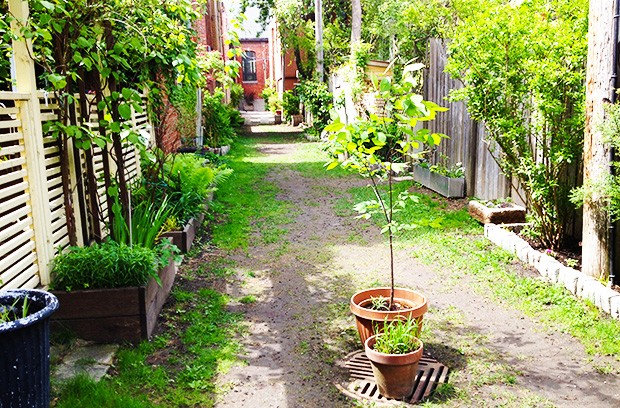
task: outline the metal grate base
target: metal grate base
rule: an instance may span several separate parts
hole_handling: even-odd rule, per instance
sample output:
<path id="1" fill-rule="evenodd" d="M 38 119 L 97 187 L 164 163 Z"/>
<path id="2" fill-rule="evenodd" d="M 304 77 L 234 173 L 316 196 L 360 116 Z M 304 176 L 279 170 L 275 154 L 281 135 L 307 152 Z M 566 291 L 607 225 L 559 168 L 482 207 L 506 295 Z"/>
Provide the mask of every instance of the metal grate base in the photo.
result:
<path id="1" fill-rule="evenodd" d="M 399 401 L 383 397 L 380 393 L 374 379 L 371 365 L 364 351 L 356 351 L 347 355 L 341 364 L 349 370 L 350 378 L 350 382 L 336 385 L 344 394 L 353 399 L 377 402 L 387 405 L 402 406 L 403 402 L 410 404 L 416 404 L 428 397 L 436 388 L 439 384 L 448 382 L 448 368 L 426 354 L 420 361 L 413 394 L 404 401 Z"/>

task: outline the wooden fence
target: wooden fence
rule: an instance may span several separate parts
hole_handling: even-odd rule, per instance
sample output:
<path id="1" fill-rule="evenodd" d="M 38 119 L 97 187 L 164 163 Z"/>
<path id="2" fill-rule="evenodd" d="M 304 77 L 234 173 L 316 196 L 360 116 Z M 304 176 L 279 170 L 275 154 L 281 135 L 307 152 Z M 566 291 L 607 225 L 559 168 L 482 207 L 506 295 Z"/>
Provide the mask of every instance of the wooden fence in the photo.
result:
<path id="1" fill-rule="evenodd" d="M 493 157 L 493 153 L 497 151 L 495 147 L 487 141 L 484 125 L 478 123 L 470 118 L 464 102 L 448 102 L 448 96 L 451 90 L 462 88 L 461 82 L 452 78 L 444 72 L 447 61 L 446 47 L 441 40 L 432 39 L 430 43 L 429 68 L 425 71 L 424 90 L 424 98 L 449 108 L 447 112 L 439 114 L 435 121 L 428 122 L 424 125 L 434 132 L 446 134 L 450 138 L 443 141 L 430 158 L 433 164 L 437 163 L 443 156 L 447 157 L 450 164 L 461 162 L 465 170 L 466 186 L 466 195 L 483 199 L 493 199 L 505 197 L 510 197 L 519 202 L 519 197 L 511 186 L 510 180 L 504 176 Z"/>
<path id="2" fill-rule="evenodd" d="M 53 257 L 69 244 L 61 176 L 60 153 L 57 141 L 48 135 L 41 134 L 42 122 L 56 119 L 58 106 L 53 99 L 42 94 L 0 92 L 0 288 L 32 288 L 49 284 L 49 272 Z M 86 167 L 84 151 L 69 149 L 72 200 L 74 204 L 78 241 L 81 245 L 91 236 L 93 217 L 86 211 L 87 187 L 81 175 Z M 135 148 L 128 143 L 124 148 L 124 157 L 127 179 L 131 180 L 139 174 L 139 159 Z M 142 133 L 151 131 L 145 114 L 133 113 L 131 121 L 133 130 Z M 93 151 L 93 164 L 98 180 L 102 180 L 104 168 L 102 149 L 95 147 Z M 97 186 L 99 199 L 104 216 L 107 211 L 103 182 L 99 181 Z M 96 111 L 88 112 L 88 122 L 93 132 L 98 128 Z M 109 165 L 112 172 L 116 170 L 111 159 Z M 100 229 L 106 229 L 102 222 Z"/>

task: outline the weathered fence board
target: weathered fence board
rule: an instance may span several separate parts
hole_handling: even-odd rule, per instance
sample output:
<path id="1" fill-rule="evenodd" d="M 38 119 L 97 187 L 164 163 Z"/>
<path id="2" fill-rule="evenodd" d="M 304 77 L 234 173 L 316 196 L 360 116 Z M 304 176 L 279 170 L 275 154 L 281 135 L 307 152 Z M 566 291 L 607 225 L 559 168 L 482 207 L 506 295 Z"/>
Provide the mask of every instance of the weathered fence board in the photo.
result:
<path id="1" fill-rule="evenodd" d="M 449 107 L 448 111 L 438 115 L 435 121 L 425 122 L 425 127 L 434 132 L 446 134 L 449 138 L 443 141 L 430 157 L 431 164 L 437 164 L 445 155 L 449 164 L 462 163 L 465 173 L 467 195 L 485 199 L 491 199 L 510 196 L 510 182 L 502 173 L 494 159 L 485 140 L 485 134 L 484 125 L 478 123 L 470 118 L 464 102 L 454 102 L 447 100 L 451 90 L 461 88 L 462 84 L 444 72 L 447 61 L 446 49 L 441 40 L 432 39 L 430 45 L 429 66 L 425 73 L 424 90 L 424 98 L 442 106 Z"/>

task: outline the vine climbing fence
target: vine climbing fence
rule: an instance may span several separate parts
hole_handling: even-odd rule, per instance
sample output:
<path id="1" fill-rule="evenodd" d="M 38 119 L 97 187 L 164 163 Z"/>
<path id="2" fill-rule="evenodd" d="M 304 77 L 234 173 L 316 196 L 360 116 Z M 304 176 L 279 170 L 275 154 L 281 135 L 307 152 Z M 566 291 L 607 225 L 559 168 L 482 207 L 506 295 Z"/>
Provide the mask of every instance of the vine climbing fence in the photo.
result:
<path id="1" fill-rule="evenodd" d="M 0 288 L 32 288 L 49 284 L 49 274 L 53 257 L 69 244 L 66 203 L 68 198 L 72 205 L 70 210 L 75 220 L 78 244 L 82 245 L 89 242 L 95 230 L 106 231 L 103 220 L 107 218 L 107 207 L 102 176 L 105 168 L 112 172 L 116 170 L 115 161 L 105 158 L 102 148 L 94 146 L 89 164 L 83 150 L 68 148 L 69 163 L 68 168 L 70 197 L 65 197 L 62 181 L 62 170 L 59 144 L 56 139 L 43 133 L 43 123 L 57 119 L 59 107 L 53 97 L 36 92 L 0 92 Z M 124 146 L 123 157 L 127 180 L 133 180 L 139 173 L 139 158 L 135 147 L 127 142 Z M 133 131 L 150 137 L 151 129 L 145 113 L 133 112 L 130 120 Z M 93 132 L 97 132 L 98 122 L 96 111 L 81 112 L 76 108 L 76 114 Z M 87 165 L 92 165 L 97 175 L 97 194 L 89 194 L 88 186 L 83 177 Z M 88 199 L 97 199 L 101 213 L 96 215 L 89 213 Z"/>

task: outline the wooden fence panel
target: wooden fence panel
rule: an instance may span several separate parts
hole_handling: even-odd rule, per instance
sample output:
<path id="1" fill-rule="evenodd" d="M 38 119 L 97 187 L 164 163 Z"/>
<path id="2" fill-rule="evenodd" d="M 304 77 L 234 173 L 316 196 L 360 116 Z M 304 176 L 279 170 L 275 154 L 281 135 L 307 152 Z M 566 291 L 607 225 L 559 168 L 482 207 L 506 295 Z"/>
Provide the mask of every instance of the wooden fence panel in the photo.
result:
<path id="1" fill-rule="evenodd" d="M 38 135 L 32 133 L 32 126 L 25 126 L 23 121 L 29 114 L 25 109 L 39 108 L 35 117 L 44 122 L 58 119 L 58 104 L 52 94 L 37 93 L 38 104 L 29 104 L 31 94 L 8 92 L 0 92 L 0 289 L 19 288 L 32 288 L 46 284 L 40 276 L 48 277 L 50 264 L 38 258 L 36 238 L 37 234 L 48 238 L 48 242 L 53 249 L 45 258 L 52 257 L 69 245 L 69 240 L 62 184 L 60 151 L 58 141 L 49 135 Z M 81 229 L 80 205 L 85 205 L 87 191 L 85 183 L 81 178 L 86 168 L 85 155 L 81 151 L 77 159 L 70 148 L 71 188 L 77 227 Z M 107 205 L 102 177 L 104 170 L 102 149 L 96 146 L 93 150 L 93 164 L 98 177 L 97 193 L 105 221 L 107 215 Z M 32 184 L 28 174 L 28 147 L 33 145 L 40 149 L 43 179 L 40 187 Z M 128 143 L 123 147 L 123 157 L 126 168 L 126 177 L 130 182 L 136 180 L 140 173 L 139 154 L 133 146 Z M 152 129 L 145 113 L 135 113 L 131 121 L 132 129 L 148 137 Z M 32 194 L 36 194 L 37 188 L 44 188 L 47 202 L 38 210 L 32 203 Z M 93 132 L 98 132 L 98 120 L 93 106 L 86 124 Z M 45 213 L 45 230 L 41 235 L 34 220 L 37 216 L 37 211 Z M 83 183 L 85 195 L 79 196 L 77 183 Z M 92 218 L 84 223 L 88 230 L 92 230 Z M 100 228 L 105 232 L 105 226 L 102 220 Z M 83 171 L 76 171 L 76 162 Z M 111 163 L 111 171 L 115 171 L 115 166 Z M 85 240 L 78 239 L 80 245 Z"/>
<path id="2" fill-rule="evenodd" d="M 24 137 L 24 127 L 18 102 L 26 100 L 28 96 L 3 91 L 0 95 L 0 287 L 14 288 L 23 287 L 34 288 L 40 283 L 35 244 L 34 222 L 31 203 L 31 194 L 28 178 Z"/>
<path id="3" fill-rule="evenodd" d="M 437 119 L 431 122 L 426 122 L 425 126 L 431 131 L 445 134 L 450 138 L 443 141 L 430 158 L 431 164 L 437 164 L 445 155 L 450 165 L 461 162 L 465 170 L 466 186 L 466 195 L 486 199 L 492 199 L 510 196 L 510 184 L 508 180 L 502 173 L 494 159 L 485 140 L 485 133 L 484 126 L 471 119 L 468 113 L 464 102 L 452 102 L 447 99 L 451 90 L 461 88 L 462 84 L 444 72 L 447 61 L 446 47 L 441 40 L 432 39 L 430 43 L 429 68 L 425 71 L 424 92 L 425 99 L 432 101 L 442 106 L 448 107 L 449 111 L 438 114 Z"/>

